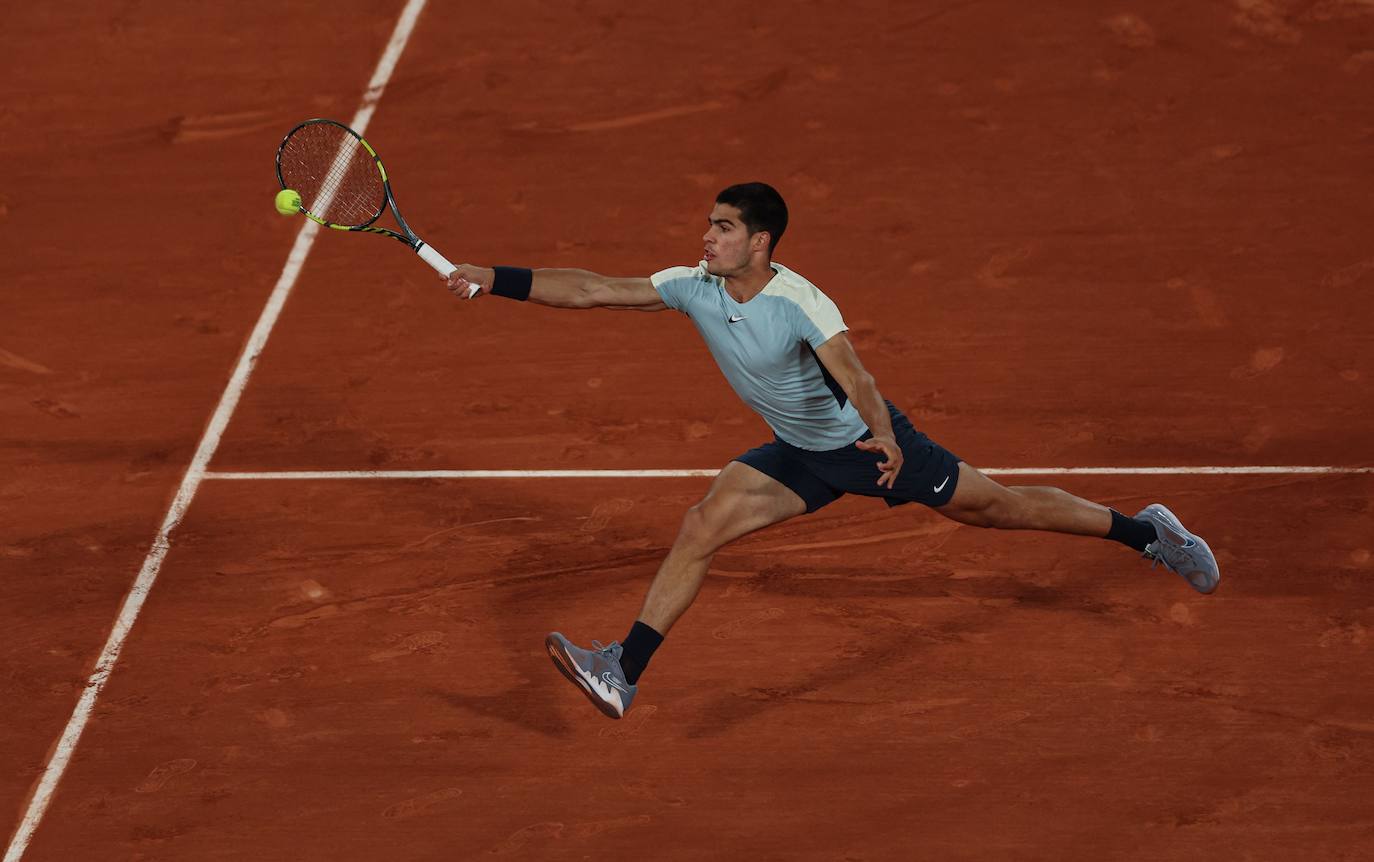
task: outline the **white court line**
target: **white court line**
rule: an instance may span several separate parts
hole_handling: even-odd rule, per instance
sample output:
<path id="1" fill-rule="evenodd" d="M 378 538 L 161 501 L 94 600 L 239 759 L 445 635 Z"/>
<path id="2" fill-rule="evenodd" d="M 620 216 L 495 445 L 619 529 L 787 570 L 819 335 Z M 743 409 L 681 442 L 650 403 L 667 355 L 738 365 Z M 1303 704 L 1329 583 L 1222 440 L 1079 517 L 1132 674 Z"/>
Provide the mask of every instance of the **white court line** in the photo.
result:
<path id="1" fill-rule="evenodd" d="M 305 219 L 278 280 L 219 401 L 139 573 L 122 606 L 103 649 L 68 722 L 55 747 L 4 856 L 4 862 L 18 862 L 26 850 L 48 806 L 93 710 L 95 701 L 111 673 L 127 637 L 158 574 L 170 546 L 170 535 L 180 522 L 195 495 L 257 361 L 306 260 L 319 228 L 314 222 Z M 351 125 L 359 134 L 363 133 L 411 35 L 426 0 L 409 0 L 402 12 L 384 52 L 377 65 Z"/>
<path id="2" fill-rule="evenodd" d="M 256 471 L 252 472 L 214 471 L 203 474 L 205 479 L 246 481 L 257 480 L 457 479 L 530 478 L 652 478 L 711 477 L 718 474 L 718 468 L 706 469 L 580 470 L 397 470 L 311 471 Z M 1374 473 L 1374 467 L 1346 466 L 1252 466 L 1087 467 L 979 468 L 984 474 L 1009 476 L 1040 475 L 1337 475 Z"/>

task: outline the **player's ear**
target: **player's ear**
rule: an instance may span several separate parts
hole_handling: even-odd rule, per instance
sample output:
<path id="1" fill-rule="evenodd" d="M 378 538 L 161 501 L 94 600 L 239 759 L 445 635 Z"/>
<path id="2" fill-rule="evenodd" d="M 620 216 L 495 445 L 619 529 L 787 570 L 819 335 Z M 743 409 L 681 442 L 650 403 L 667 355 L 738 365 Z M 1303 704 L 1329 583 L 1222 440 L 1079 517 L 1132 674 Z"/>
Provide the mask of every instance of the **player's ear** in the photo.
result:
<path id="1" fill-rule="evenodd" d="M 761 231 L 754 234 L 751 239 L 753 251 L 758 251 L 766 249 L 771 239 L 771 234 L 766 231 Z"/>

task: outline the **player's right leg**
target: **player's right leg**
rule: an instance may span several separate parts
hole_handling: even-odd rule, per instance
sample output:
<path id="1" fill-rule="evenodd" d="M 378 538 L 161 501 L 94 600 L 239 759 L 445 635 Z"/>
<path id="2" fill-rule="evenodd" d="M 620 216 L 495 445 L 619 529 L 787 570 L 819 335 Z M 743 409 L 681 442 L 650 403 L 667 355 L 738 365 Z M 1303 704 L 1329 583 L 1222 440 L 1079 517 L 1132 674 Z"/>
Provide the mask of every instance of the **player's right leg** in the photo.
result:
<path id="1" fill-rule="evenodd" d="M 604 647 L 594 641 L 591 651 L 577 646 L 556 631 L 546 637 L 546 647 L 557 668 L 602 712 L 612 718 L 621 718 L 637 692 L 637 678 L 664 636 L 697 596 L 715 552 L 744 535 L 819 507 L 816 500 L 809 504 L 802 497 L 815 489 L 793 489 L 755 467 L 736 461 L 727 465 L 716 478 L 705 497 L 685 513 L 679 533 L 650 586 L 640 615 L 624 644 L 616 642 Z"/>
<path id="2" fill-rule="evenodd" d="M 722 470 L 703 499 L 687 511 L 673 545 L 650 586 L 638 619 L 664 636 L 695 598 L 703 582 L 711 560 L 720 548 L 748 534 L 807 512 L 807 505 L 799 495 L 775 479 L 737 460 Z"/>

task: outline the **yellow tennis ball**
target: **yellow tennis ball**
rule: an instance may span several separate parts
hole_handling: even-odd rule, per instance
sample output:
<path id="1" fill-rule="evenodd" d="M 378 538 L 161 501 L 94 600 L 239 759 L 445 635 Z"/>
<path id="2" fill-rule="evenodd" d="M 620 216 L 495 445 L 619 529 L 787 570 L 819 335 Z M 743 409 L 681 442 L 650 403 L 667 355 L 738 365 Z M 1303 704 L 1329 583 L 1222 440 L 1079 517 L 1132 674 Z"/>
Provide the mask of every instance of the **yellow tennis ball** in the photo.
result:
<path id="1" fill-rule="evenodd" d="M 291 189 L 283 189 L 276 194 L 275 201 L 275 206 L 278 212 L 286 217 L 298 213 L 301 209 L 302 202 L 300 194 L 296 191 Z"/>

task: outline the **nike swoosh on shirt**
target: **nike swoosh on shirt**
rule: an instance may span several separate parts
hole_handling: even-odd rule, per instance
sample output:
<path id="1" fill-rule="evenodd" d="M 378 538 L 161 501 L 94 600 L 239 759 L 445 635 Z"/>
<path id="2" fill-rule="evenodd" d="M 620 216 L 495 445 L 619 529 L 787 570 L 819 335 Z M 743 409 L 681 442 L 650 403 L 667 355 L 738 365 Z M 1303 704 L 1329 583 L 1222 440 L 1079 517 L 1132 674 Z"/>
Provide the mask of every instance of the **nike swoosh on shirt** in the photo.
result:
<path id="1" fill-rule="evenodd" d="M 934 492 L 939 493 L 946 485 L 950 477 L 948 476 L 937 486 L 933 487 Z"/>
<path id="2" fill-rule="evenodd" d="M 735 323 L 747 319 L 747 316 L 741 315 L 731 315 L 727 320 L 728 323 Z"/>

